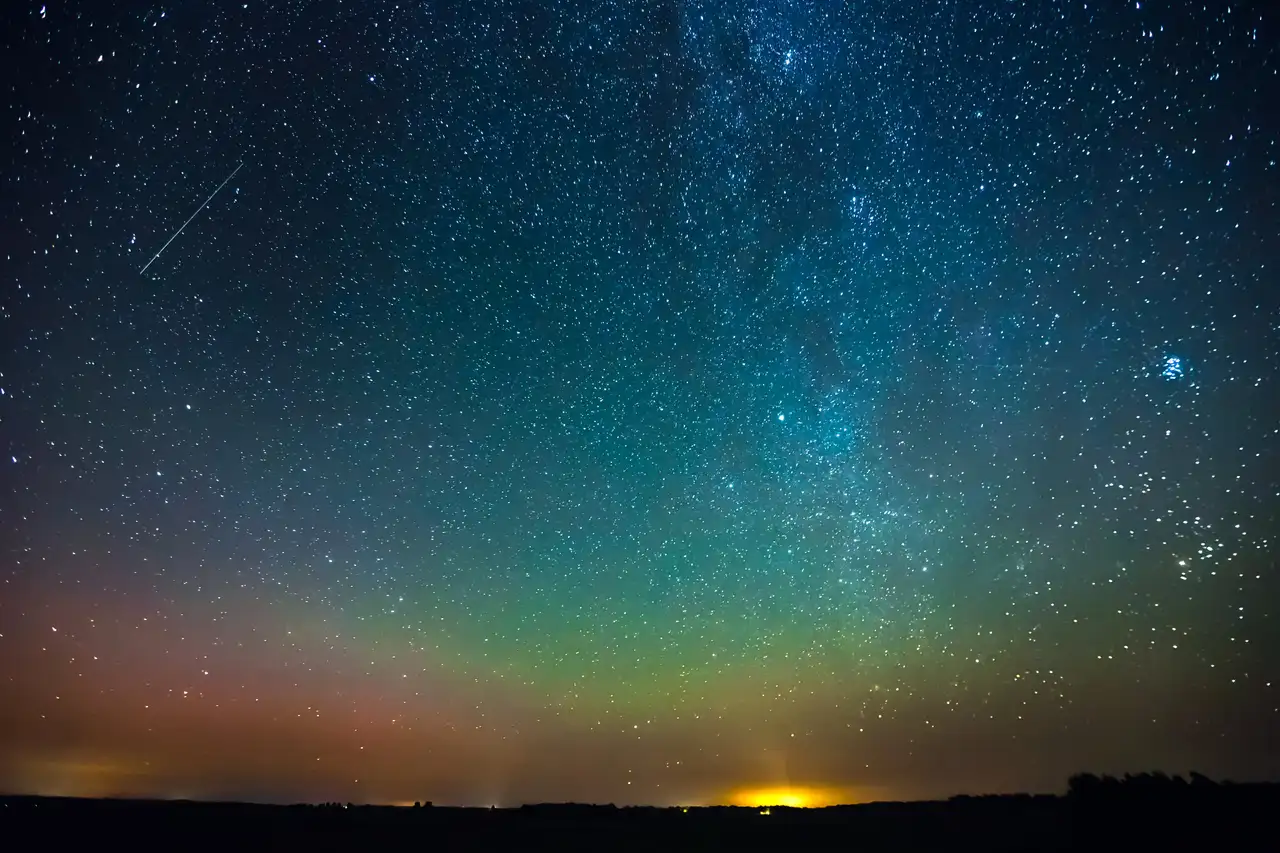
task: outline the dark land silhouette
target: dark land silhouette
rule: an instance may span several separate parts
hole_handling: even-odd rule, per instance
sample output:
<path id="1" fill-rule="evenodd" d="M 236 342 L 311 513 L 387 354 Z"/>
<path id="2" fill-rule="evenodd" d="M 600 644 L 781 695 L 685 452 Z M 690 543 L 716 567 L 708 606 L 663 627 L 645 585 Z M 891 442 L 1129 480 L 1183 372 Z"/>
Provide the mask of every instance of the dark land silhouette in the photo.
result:
<path id="1" fill-rule="evenodd" d="M 1067 795 L 1010 795 L 958 796 L 945 801 L 876 803 L 808 809 L 784 807 L 622 807 L 568 803 L 527 805 L 516 808 L 405 807 L 335 804 L 282 806 L 235 803 L 14 796 L 0 798 L 0 836 L 15 844 L 7 849 L 217 850 L 663 850 L 918 850 L 1051 851 L 1055 850 L 1200 851 L 1280 850 L 1280 784 L 1216 782 L 1194 773 L 1188 778 L 1146 773 L 1120 778 L 1082 774 L 1071 778 Z"/>

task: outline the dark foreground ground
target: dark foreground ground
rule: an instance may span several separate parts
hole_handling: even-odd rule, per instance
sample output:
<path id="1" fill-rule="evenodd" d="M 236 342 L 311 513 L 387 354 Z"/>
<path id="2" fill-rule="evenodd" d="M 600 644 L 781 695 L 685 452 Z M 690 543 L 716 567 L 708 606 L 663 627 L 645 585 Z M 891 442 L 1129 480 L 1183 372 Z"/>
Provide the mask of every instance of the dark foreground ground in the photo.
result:
<path id="1" fill-rule="evenodd" d="M 943 802 L 873 804 L 808 810 L 727 808 L 670 809 L 564 805 L 527 806 L 516 809 L 482 809 L 247 805 L 243 804 L 9 797 L 0 799 L 0 844 L 11 850 L 261 850 L 585 850 L 931 850 L 954 851 L 1129 850 L 1280 851 L 1280 785 L 1168 786 L 1168 790 L 1134 790 L 1121 784 L 1077 791 L 1069 796 L 957 798 Z"/>

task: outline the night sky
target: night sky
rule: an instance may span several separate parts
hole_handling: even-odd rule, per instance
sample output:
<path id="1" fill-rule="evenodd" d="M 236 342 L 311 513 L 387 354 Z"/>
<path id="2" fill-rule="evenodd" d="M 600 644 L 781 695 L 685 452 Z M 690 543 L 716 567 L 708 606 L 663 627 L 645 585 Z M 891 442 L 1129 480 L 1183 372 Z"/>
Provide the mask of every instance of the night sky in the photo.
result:
<path id="1" fill-rule="evenodd" d="M 626 803 L 821 802 L 1063 789 L 1069 773 L 1161 770 L 1246 780 L 1280 776 L 1280 417 L 1280 14 L 1266 3 L 955 0 L 603 0 L 549 3 L 482 0 L 52 3 L 6 2 L 0 27 L 0 452 L 0 790 L 54 794 L 496 804 L 564 800 Z"/>

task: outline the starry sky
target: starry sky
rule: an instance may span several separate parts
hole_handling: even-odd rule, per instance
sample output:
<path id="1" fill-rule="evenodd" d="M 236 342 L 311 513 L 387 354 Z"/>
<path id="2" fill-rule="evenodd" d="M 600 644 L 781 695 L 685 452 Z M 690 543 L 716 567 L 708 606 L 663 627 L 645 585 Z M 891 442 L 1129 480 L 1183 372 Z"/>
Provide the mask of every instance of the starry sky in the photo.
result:
<path id="1" fill-rule="evenodd" d="M 1280 776 L 1278 369 L 1280 362 L 1280 15 L 1266 3 L 748 0 L 324 0 L 263 3 L 21 2 L 3 4 L 0 200 L 0 790 L 54 794 L 497 804 L 558 800 L 660 804 L 925 798 L 963 792 L 1061 790 L 1072 772 L 1196 771 L 1243 780 Z"/>

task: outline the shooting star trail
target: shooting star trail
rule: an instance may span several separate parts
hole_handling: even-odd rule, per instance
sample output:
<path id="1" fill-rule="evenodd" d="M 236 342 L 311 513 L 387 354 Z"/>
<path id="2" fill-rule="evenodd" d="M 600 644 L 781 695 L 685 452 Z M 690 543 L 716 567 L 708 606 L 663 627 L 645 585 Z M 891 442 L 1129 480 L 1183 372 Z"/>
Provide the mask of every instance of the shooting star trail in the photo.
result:
<path id="1" fill-rule="evenodd" d="M 156 254 L 141 270 L 139 274 L 145 274 L 146 271 L 155 261 L 182 232 L 190 223 L 212 200 L 217 194 L 236 174 L 245 165 L 241 162 L 237 167 L 213 192 L 188 219 L 169 239 Z"/>

